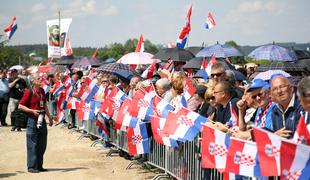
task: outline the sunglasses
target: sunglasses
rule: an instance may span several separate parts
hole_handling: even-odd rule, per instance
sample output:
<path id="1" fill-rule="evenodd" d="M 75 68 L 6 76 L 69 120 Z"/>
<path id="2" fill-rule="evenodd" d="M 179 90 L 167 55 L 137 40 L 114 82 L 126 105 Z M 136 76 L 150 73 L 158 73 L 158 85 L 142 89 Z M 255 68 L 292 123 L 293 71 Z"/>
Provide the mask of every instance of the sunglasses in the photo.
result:
<path id="1" fill-rule="evenodd" d="M 217 73 L 211 74 L 211 78 L 212 78 L 216 77 L 214 76 L 219 77 L 223 75 L 223 71 L 222 73 Z"/>
<path id="2" fill-rule="evenodd" d="M 102 82 L 107 83 L 109 81 L 107 80 L 102 80 Z"/>
<path id="3" fill-rule="evenodd" d="M 207 101 L 214 100 L 215 100 L 215 97 L 214 96 L 206 98 Z"/>
<path id="4" fill-rule="evenodd" d="M 260 98 L 263 94 L 264 96 L 264 93 L 259 93 L 257 94 L 252 96 L 252 99 L 256 99 L 258 95 Z"/>

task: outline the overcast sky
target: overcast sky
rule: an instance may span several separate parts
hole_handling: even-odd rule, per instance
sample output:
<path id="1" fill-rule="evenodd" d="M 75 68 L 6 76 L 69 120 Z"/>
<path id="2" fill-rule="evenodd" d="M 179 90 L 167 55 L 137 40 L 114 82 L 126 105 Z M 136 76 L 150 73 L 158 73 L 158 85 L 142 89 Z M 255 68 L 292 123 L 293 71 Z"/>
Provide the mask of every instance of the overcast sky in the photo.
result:
<path id="1" fill-rule="evenodd" d="M 190 4 L 194 5 L 191 18 L 192 28 L 189 39 L 189 46 L 198 46 L 203 43 L 211 45 L 217 42 L 224 43 L 225 41 L 234 40 L 240 45 L 259 45 L 274 42 L 292 42 L 303 43 L 310 42 L 310 0 L 73 0 L 8 0 L 6 1 L 1 1 L 0 12 L 0 24 L 1 32 L 8 25 L 14 15 L 17 17 L 18 29 L 8 45 L 47 43 L 46 26 L 46 20 L 58 18 L 58 10 L 61 10 L 61 18 L 73 18 L 69 33 L 72 47 L 83 46 L 101 47 L 114 42 L 119 42 L 123 43 L 130 38 L 138 38 L 140 34 L 143 34 L 145 39 L 149 39 L 152 43 L 167 45 L 168 42 L 175 42 L 180 31 L 185 22 L 186 13 Z M 207 17 L 208 12 L 212 13 L 216 23 L 215 28 L 210 30 L 204 29 L 204 23 Z"/>

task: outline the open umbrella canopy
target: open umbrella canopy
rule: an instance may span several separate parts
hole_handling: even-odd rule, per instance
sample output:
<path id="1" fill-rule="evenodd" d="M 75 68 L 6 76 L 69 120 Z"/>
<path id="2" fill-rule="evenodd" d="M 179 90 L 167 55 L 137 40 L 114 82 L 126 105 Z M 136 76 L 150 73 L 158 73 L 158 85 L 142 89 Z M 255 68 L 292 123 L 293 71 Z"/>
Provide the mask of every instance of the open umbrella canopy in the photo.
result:
<path id="1" fill-rule="evenodd" d="M 293 54 L 294 52 L 297 58 L 297 60 L 305 59 L 309 59 L 310 57 L 310 53 L 309 52 L 297 49 L 293 49 L 291 50 Z"/>
<path id="2" fill-rule="evenodd" d="M 15 65 L 11 67 L 10 66 L 9 70 L 16 69 L 16 70 L 20 70 L 24 69 L 24 67 L 20 65 Z"/>
<path id="3" fill-rule="evenodd" d="M 297 72 L 304 72 L 305 70 L 304 68 L 299 65 L 295 63 L 289 62 L 271 62 L 270 64 L 262 65 L 257 68 L 258 73 L 259 72 L 262 72 L 270 70 L 282 70 L 290 73 Z"/>
<path id="4" fill-rule="evenodd" d="M 204 48 L 196 54 L 196 57 L 212 57 L 213 55 L 218 58 L 234 57 L 237 56 L 243 56 L 243 54 L 236 48 L 232 46 L 228 45 L 214 44 L 216 45 L 209 46 L 205 48 Z"/>
<path id="5" fill-rule="evenodd" d="M 76 61 L 74 63 L 71 68 L 77 68 L 91 66 L 96 66 L 102 63 L 102 61 L 96 58 L 90 57 L 83 57 L 83 58 Z"/>
<path id="6" fill-rule="evenodd" d="M 184 49 L 190 52 L 194 55 L 196 55 L 199 51 L 203 49 L 205 47 L 200 46 L 202 47 L 198 46 L 191 46 L 193 47 L 188 47 Z"/>
<path id="7" fill-rule="evenodd" d="M 310 59 L 301 59 L 294 62 L 295 63 L 299 66 L 306 69 L 310 74 Z"/>
<path id="8" fill-rule="evenodd" d="M 172 59 L 174 61 L 184 61 L 182 62 L 188 61 L 193 58 L 194 58 L 194 55 L 190 52 L 186 50 L 177 48 L 165 48 L 158 51 L 153 57 L 153 59 L 159 59 L 163 61 L 169 61 L 167 60 Z"/>
<path id="9" fill-rule="evenodd" d="M 152 64 L 154 60 L 155 59 L 152 59 L 154 55 L 146 52 L 132 52 L 123 56 L 117 61 L 118 63 L 127 64 Z"/>
<path id="10" fill-rule="evenodd" d="M 297 57 L 295 53 L 283 47 L 273 44 L 271 45 L 267 45 L 261 46 L 253 50 L 248 56 L 253 58 L 257 60 L 263 60 L 280 61 L 293 61 L 297 60 Z"/>
<path id="11" fill-rule="evenodd" d="M 270 80 L 272 76 L 276 74 L 280 74 L 286 77 L 291 77 L 291 75 L 286 72 L 282 70 L 267 70 L 269 71 L 265 71 L 258 74 L 254 77 L 254 81 L 255 79 Z"/>
<path id="12" fill-rule="evenodd" d="M 201 64 L 202 64 L 203 57 L 196 57 L 187 62 L 186 63 L 183 67 L 183 69 L 192 69 L 197 70 L 201 68 Z M 217 59 L 216 61 L 219 63 L 223 64 L 223 65 L 226 70 L 233 69 L 235 68 L 229 63 L 226 60 L 222 59 Z M 211 60 L 206 58 L 207 63 Z"/>
<path id="13" fill-rule="evenodd" d="M 57 60 L 56 65 L 71 65 L 79 59 L 62 59 L 58 61 Z"/>
<path id="14" fill-rule="evenodd" d="M 99 71 L 111 73 L 115 73 L 120 70 L 131 71 L 129 65 L 125 64 L 117 63 L 108 63 L 110 64 L 105 64 L 101 65 L 98 69 L 97 67 L 97 71 Z"/>
<path id="15" fill-rule="evenodd" d="M 67 68 L 66 66 L 62 65 L 57 65 L 55 66 L 54 66 L 52 70 L 47 73 L 50 74 L 55 74 L 57 72 L 65 72 Z"/>

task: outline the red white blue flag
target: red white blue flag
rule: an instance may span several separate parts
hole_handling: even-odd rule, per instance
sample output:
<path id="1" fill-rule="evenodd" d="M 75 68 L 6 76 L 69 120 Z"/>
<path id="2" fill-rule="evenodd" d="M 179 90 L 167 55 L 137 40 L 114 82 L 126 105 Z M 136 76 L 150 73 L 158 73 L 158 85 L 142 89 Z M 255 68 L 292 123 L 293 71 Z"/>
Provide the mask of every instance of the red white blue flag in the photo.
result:
<path id="1" fill-rule="evenodd" d="M 163 99 L 156 95 L 155 95 L 152 101 L 152 106 L 154 113 L 154 115 L 159 116 L 157 117 L 167 118 L 169 111 L 173 111 L 174 109 L 174 107 L 168 103 Z"/>
<path id="2" fill-rule="evenodd" d="M 102 137 L 105 136 L 109 136 L 109 132 L 107 127 L 106 125 L 106 121 L 104 117 L 100 114 L 96 117 L 98 117 L 96 122 L 96 126 L 98 126 L 98 132 Z"/>
<path id="3" fill-rule="evenodd" d="M 176 140 L 184 142 L 187 141 L 193 141 L 196 136 L 197 136 L 201 129 L 203 124 L 206 122 L 207 118 L 204 117 L 195 112 L 189 110 L 183 107 L 176 113 L 170 112 L 169 113 L 167 118 L 167 122 L 165 123 L 164 130 L 165 133 L 169 134 L 169 137 Z"/>
<path id="4" fill-rule="evenodd" d="M 169 137 L 169 134 L 165 134 L 165 131 L 164 133 L 163 129 L 166 123 L 167 118 L 162 118 L 154 116 L 151 116 L 151 126 L 153 134 L 153 136 L 156 142 L 170 147 L 178 147 L 178 144 L 176 140 Z"/>
<path id="5" fill-rule="evenodd" d="M 225 124 L 228 125 L 230 127 L 238 126 L 239 122 L 238 119 L 238 115 L 236 111 L 231 102 L 230 103 L 230 112 L 231 116 L 227 123 Z"/>
<path id="6" fill-rule="evenodd" d="M 210 29 L 214 28 L 216 24 L 214 19 L 211 13 L 209 11 L 207 19 L 205 23 L 205 27 L 206 29 Z"/>
<path id="7" fill-rule="evenodd" d="M 253 133 L 254 131 L 255 140 L 257 145 L 260 162 L 261 172 L 262 176 L 276 176 L 280 175 L 280 155 L 281 141 L 281 137 L 262 129 L 256 128 L 255 127 Z"/>
<path id="8" fill-rule="evenodd" d="M 281 151 L 281 161 L 280 159 L 281 165 L 280 163 L 281 169 L 281 179 L 288 180 L 292 180 L 303 179 L 307 180 L 310 179 L 310 146 L 308 146 L 301 144 L 296 144 L 292 142 L 286 141 L 282 141 L 281 146 L 280 153 Z"/>
<path id="9" fill-rule="evenodd" d="M 15 16 L 14 16 L 11 22 L 8 27 L 4 29 L 4 31 L 7 35 L 10 40 L 11 38 L 17 29 L 16 18 Z"/>
<path id="10" fill-rule="evenodd" d="M 132 111 L 132 115 L 135 117 L 139 117 L 137 118 L 142 119 L 148 121 L 150 120 L 150 116 L 154 115 L 154 113 L 153 109 L 151 105 L 152 100 L 155 95 L 154 91 L 152 91 L 149 93 L 148 93 L 141 89 L 138 89 L 135 94 L 132 105 L 133 106 Z"/>
<path id="11" fill-rule="evenodd" d="M 195 94 L 196 90 L 195 86 L 192 84 L 194 83 L 192 83 L 190 78 L 187 78 L 185 84 L 183 92 L 184 91 L 184 93 L 183 93 L 186 101 L 187 101 Z"/>
<path id="12" fill-rule="evenodd" d="M 190 19 L 192 11 L 192 6 L 191 4 L 187 14 L 187 18 L 186 25 L 183 27 L 182 28 L 181 32 L 177 40 L 177 46 L 178 48 L 182 48 L 182 49 L 184 48 L 187 41 L 188 36 L 190 31 L 191 31 L 191 28 Z"/>
<path id="13" fill-rule="evenodd" d="M 304 116 L 301 114 L 297 127 L 295 133 L 293 137 L 293 141 L 296 143 L 304 144 L 309 146 L 310 144 L 310 133 L 307 127 Z"/>
<path id="14" fill-rule="evenodd" d="M 225 173 L 226 172 L 252 177 L 261 177 L 261 173 L 259 164 L 259 160 L 257 151 L 257 147 L 255 142 L 248 141 L 244 141 L 239 139 L 233 138 L 231 138 L 230 145 L 228 151 Z"/>
<path id="15" fill-rule="evenodd" d="M 137 45 L 135 51 L 136 52 L 144 52 L 144 39 L 142 34 L 141 34 Z"/>
<path id="16" fill-rule="evenodd" d="M 131 110 L 133 106 L 132 105 L 132 100 L 128 98 L 126 98 L 124 102 L 122 104 L 118 112 L 117 119 L 116 117 L 115 124 L 114 128 L 119 130 L 120 129 L 125 129 L 121 127 L 128 127 L 135 128 L 137 125 L 139 121 L 139 119 L 135 117 L 133 117 L 130 113 Z"/>
<path id="17" fill-rule="evenodd" d="M 201 63 L 201 68 L 199 68 L 203 70 L 203 79 L 206 81 L 208 78 L 207 66 L 207 62 L 205 58 L 206 57 L 203 57 L 202 64 Z"/>
<path id="18" fill-rule="evenodd" d="M 95 95 L 98 91 L 99 90 L 99 86 L 97 84 L 97 79 L 92 80 L 89 78 L 87 78 L 81 88 L 78 94 L 78 98 L 79 96 L 81 99 L 87 101 L 85 102 L 90 102 L 91 100 Z"/>
<path id="19" fill-rule="evenodd" d="M 220 171 L 224 171 L 224 170 L 226 166 L 226 162 L 228 150 L 230 143 L 230 136 L 227 134 L 220 131 L 216 129 L 214 129 L 208 126 L 204 126 L 203 128 L 202 135 L 202 168 L 215 168 L 219 170 Z"/>
<path id="20" fill-rule="evenodd" d="M 212 65 L 216 64 L 217 63 L 215 55 L 214 54 L 211 58 L 211 59 L 208 64 L 207 67 L 207 71 L 206 69 L 208 76 L 211 76 L 211 69 Z"/>
<path id="21" fill-rule="evenodd" d="M 140 123 L 134 128 L 127 128 L 127 137 L 129 154 L 132 156 L 138 155 L 141 154 L 145 154 L 150 152 L 150 145 L 149 138 L 147 132 L 146 124 L 144 123 Z"/>

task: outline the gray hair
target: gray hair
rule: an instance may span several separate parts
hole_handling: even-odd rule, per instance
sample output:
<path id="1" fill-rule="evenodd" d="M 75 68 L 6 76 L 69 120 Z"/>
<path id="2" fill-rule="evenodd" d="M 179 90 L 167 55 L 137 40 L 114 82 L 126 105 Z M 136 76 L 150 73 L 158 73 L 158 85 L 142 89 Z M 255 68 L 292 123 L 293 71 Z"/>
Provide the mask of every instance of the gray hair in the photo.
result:
<path id="1" fill-rule="evenodd" d="M 163 79 L 159 79 L 156 83 L 156 86 L 158 86 L 162 88 L 167 91 L 168 90 L 172 87 L 171 86 L 169 80 L 166 78 L 161 78 Z"/>
<path id="2" fill-rule="evenodd" d="M 31 83 L 32 83 L 34 79 L 38 76 L 40 75 L 38 73 L 34 73 L 30 75 L 29 74 L 28 78 Z"/>
<path id="3" fill-rule="evenodd" d="M 305 97 L 309 96 L 310 92 L 310 76 L 306 76 L 308 77 L 304 77 L 299 83 L 298 86 L 298 91 L 299 95 L 303 96 L 301 97 Z"/>

